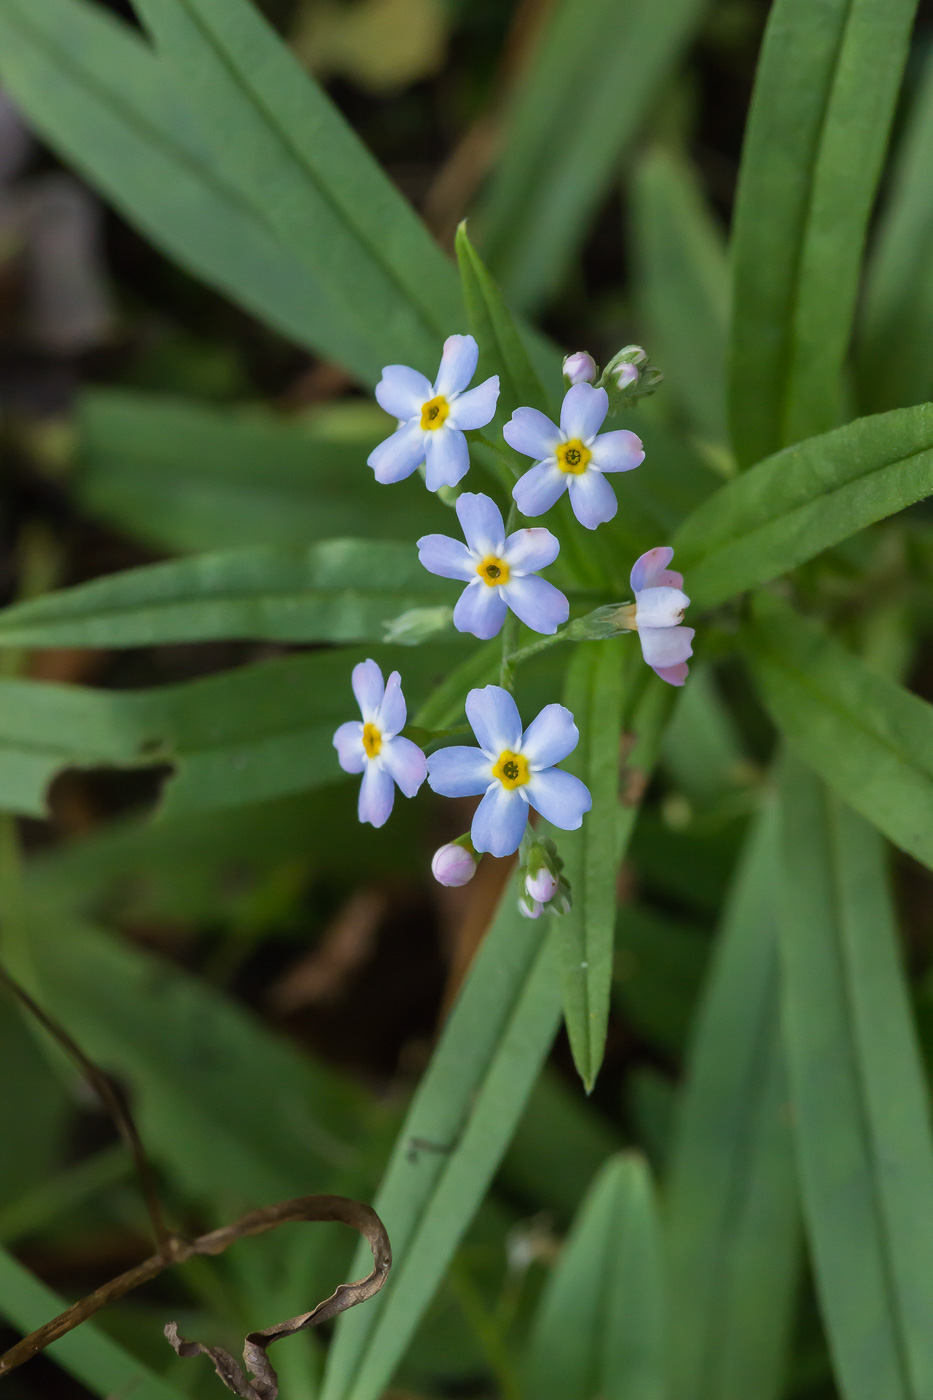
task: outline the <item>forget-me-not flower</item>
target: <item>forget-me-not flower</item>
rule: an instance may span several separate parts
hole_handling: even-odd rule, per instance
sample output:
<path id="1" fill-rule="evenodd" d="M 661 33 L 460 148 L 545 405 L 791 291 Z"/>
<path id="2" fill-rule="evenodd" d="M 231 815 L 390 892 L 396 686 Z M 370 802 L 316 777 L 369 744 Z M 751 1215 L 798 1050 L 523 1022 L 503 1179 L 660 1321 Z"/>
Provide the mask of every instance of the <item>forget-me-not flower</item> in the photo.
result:
<path id="1" fill-rule="evenodd" d="M 362 721 L 348 721 L 338 728 L 333 739 L 340 765 L 348 773 L 363 774 L 358 807 L 359 820 L 380 827 L 386 822 L 393 808 L 396 783 L 406 797 L 414 797 L 426 778 L 426 759 L 422 751 L 400 733 L 406 722 L 407 712 L 398 672 L 393 672 L 385 684 L 377 662 L 369 659 L 353 667 L 352 687 L 362 714 Z"/>
<path id="2" fill-rule="evenodd" d="M 438 376 L 433 386 L 420 372 L 403 365 L 387 365 L 374 392 L 379 405 L 398 420 L 398 429 L 369 455 L 368 462 L 381 484 L 398 482 L 412 474 L 423 462 L 426 466 L 426 486 L 434 492 L 442 486 L 455 486 L 469 470 L 469 455 L 464 431 L 484 427 L 494 416 L 499 393 L 499 376 L 492 376 L 471 390 L 466 389 L 477 369 L 478 345 L 471 335 L 452 335 L 445 341 Z"/>
<path id="3" fill-rule="evenodd" d="M 536 459 L 536 463 L 515 485 L 512 493 L 520 511 L 527 516 L 540 516 L 553 506 L 565 490 L 569 490 L 572 509 L 579 522 L 591 530 L 613 518 L 619 508 L 615 495 L 603 474 L 630 470 L 640 465 L 645 456 L 641 439 L 626 429 L 599 434 L 608 411 L 607 391 L 587 383 L 573 384 L 563 399 L 559 429 L 542 413 L 530 407 L 519 407 L 503 429 L 503 437 L 516 451 Z"/>
<path id="4" fill-rule="evenodd" d="M 464 493 L 456 500 L 456 510 L 467 544 L 440 534 L 423 535 L 418 542 L 420 562 L 432 573 L 468 583 L 454 608 L 453 621 L 456 628 L 486 641 L 499 633 L 509 608 L 533 631 L 552 635 L 569 617 L 569 601 L 554 585 L 536 576 L 535 571 L 555 561 L 560 547 L 557 538 L 545 528 L 525 528 L 506 537 L 502 515 L 492 500 L 484 494 Z"/>
<path id="5" fill-rule="evenodd" d="M 668 568 L 675 552 L 669 547 L 657 547 L 641 555 L 631 570 L 630 580 L 635 596 L 635 604 L 630 610 L 629 626 L 638 632 L 645 660 L 662 679 L 677 687 L 683 685 L 688 673 L 687 660 L 692 654 L 692 645 L 695 629 L 681 625 L 684 612 L 690 601 L 683 591 L 683 578 L 681 574 Z"/>
<path id="6" fill-rule="evenodd" d="M 437 794 L 450 797 L 484 796 L 475 813 L 470 834 L 475 850 L 501 857 L 514 853 L 520 845 L 531 806 L 556 827 L 567 830 L 578 829 L 591 805 L 590 793 L 579 778 L 554 766 L 575 749 L 580 735 L 571 713 L 558 703 L 545 706 L 523 734 L 520 716 L 513 697 L 501 687 L 491 685 L 468 692 L 466 712 L 480 748 L 454 746 L 440 749 L 428 758 L 428 784 Z"/>

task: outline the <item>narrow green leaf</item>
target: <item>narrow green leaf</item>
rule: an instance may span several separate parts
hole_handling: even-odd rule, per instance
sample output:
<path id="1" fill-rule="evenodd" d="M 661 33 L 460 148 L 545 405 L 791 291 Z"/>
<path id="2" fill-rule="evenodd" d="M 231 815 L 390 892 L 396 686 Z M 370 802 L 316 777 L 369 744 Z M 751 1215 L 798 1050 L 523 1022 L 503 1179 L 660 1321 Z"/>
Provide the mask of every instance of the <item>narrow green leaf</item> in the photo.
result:
<path id="1" fill-rule="evenodd" d="M 692 802 L 706 807 L 732 791 L 747 779 L 749 764 L 734 721 L 722 698 L 713 669 L 708 666 L 691 666 L 690 684 L 683 689 L 664 739 L 663 760 L 666 770 Z"/>
<path id="2" fill-rule="evenodd" d="M 777 0 L 772 7 L 758 69 L 741 165 L 733 238 L 734 275 L 730 386 L 733 446 L 741 465 L 746 466 L 783 446 L 837 425 L 843 407 L 843 370 L 851 334 L 865 234 L 888 139 L 917 0 Z"/>
<path id="3" fill-rule="evenodd" d="M 868 266 L 859 339 L 858 382 L 861 403 L 871 412 L 933 399 L 933 259 L 930 255 L 933 221 L 933 58 L 930 54 L 913 98 L 909 116 L 901 137 Z"/>
<path id="4" fill-rule="evenodd" d="M 875 672 L 777 599 L 762 596 L 756 600 L 756 618 L 743 637 L 765 705 L 794 748 L 851 805 L 903 849 L 933 869 L 933 706 Z"/>
<path id="5" fill-rule="evenodd" d="M 857 420 L 839 429 L 778 452 L 720 488 L 691 515 L 674 538 L 678 568 L 689 570 L 686 587 L 695 603 L 704 606 L 720 603 L 740 592 L 777 577 L 873 523 L 933 494 L 933 405 L 923 405 Z"/>
<path id="6" fill-rule="evenodd" d="M 408 609 L 456 601 L 456 588 L 439 581 L 421 566 L 413 543 L 363 540 L 331 540 L 307 547 L 260 547 L 219 552 L 131 570 L 19 604 L 0 614 L 0 645 L 118 647 L 224 638 L 267 639 L 286 641 L 381 641 L 386 623 Z"/>
<path id="7" fill-rule="evenodd" d="M 420 534 L 447 529 L 451 515 L 417 476 L 388 488 L 379 485 L 365 464 L 368 453 L 386 434 L 386 421 L 380 409 L 353 400 L 353 414 L 325 414 L 313 423 L 291 421 L 254 409 L 238 412 L 150 394 L 107 388 L 87 392 L 80 401 L 74 491 L 82 510 L 160 548 L 182 553 L 255 545 L 305 545 L 328 538 L 361 537 L 410 541 Z"/>
<path id="8" fill-rule="evenodd" d="M 724 238 L 705 200 L 695 173 L 683 158 L 657 147 L 646 154 L 635 167 L 631 185 L 634 264 L 634 284 L 644 324 L 645 343 L 651 346 L 652 358 L 663 367 L 666 385 L 692 430 L 717 444 L 726 442 L 725 350 L 728 318 L 729 278 Z"/>
<path id="9" fill-rule="evenodd" d="M 376 1400 L 389 1382 L 497 1168 L 554 1037 L 560 1016 L 553 939 L 539 922 L 527 921 L 518 913 L 514 880 L 508 887 L 410 1109 L 374 1205 L 391 1237 L 395 1262 L 390 1282 L 370 1304 L 341 1317 L 329 1358 L 321 1400 Z M 357 1264 L 365 1267 L 361 1251 Z"/>
<path id="10" fill-rule="evenodd" d="M 664 1305 L 659 1230 L 649 1170 L 641 1157 L 626 1152 L 609 1159 L 589 1189 L 543 1294 L 532 1327 L 527 1360 L 527 1393 L 541 1400 L 590 1400 L 597 1395 L 607 1400 L 661 1400 L 664 1395 Z"/>
<path id="11" fill-rule="evenodd" d="M 649 6 L 638 0 L 557 0 L 509 107 L 505 147 L 480 212 L 483 254 L 513 305 L 523 310 L 536 307 L 558 288 L 586 233 L 592 215 L 614 176 L 620 159 L 691 38 L 706 8 L 702 0 L 653 0 Z"/>
<path id="12" fill-rule="evenodd" d="M 671 1397 L 677 1400 L 777 1400 L 782 1393 L 799 1260 L 799 1238 L 793 1156 L 779 1024 L 777 927 L 774 907 L 778 867 L 776 811 L 769 805 L 755 823 L 735 878 L 695 1029 L 686 1082 L 681 1094 L 671 1168 L 667 1238 L 670 1308 Z"/>
<path id="13" fill-rule="evenodd" d="M 93 1393 L 105 1400 L 117 1395 L 132 1394 L 135 1400 L 180 1400 L 185 1393 L 169 1384 L 91 1322 L 87 1322 L 50 1346 L 47 1355 Z M 68 1302 L 56 1294 L 4 1250 L 0 1248 L 0 1315 L 24 1334 L 40 1326 L 66 1309 Z"/>
<path id="14" fill-rule="evenodd" d="M 802 1197 L 817 1286 L 837 1380 L 844 1400 L 920 1400 L 933 1390 L 933 1351 L 929 1323 L 933 1307 L 933 1156 L 928 1097 L 903 973 L 880 836 L 829 792 L 803 764 L 789 761 L 782 780 L 784 874 L 779 887 L 785 1033 Z"/>

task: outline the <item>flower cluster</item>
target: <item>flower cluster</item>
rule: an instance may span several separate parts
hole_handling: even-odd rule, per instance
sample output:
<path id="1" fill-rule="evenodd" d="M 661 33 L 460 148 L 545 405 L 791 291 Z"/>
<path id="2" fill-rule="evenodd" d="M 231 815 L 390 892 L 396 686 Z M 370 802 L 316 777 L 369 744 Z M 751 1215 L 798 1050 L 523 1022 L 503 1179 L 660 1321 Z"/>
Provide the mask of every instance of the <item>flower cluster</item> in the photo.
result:
<path id="1" fill-rule="evenodd" d="M 681 624 L 689 601 L 669 547 L 656 547 L 637 559 L 630 576 L 634 602 L 600 609 L 566 628 L 570 613 L 569 598 L 539 573 L 557 560 L 561 546 L 555 534 L 542 527 L 511 528 L 516 511 L 532 519 L 548 512 L 566 491 L 576 520 L 591 531 L 615 517 L 619 504 L 607 476 L 636 469 L 646 457 L 640 438 L 628 429 L 602 431 L 608 413 L 653 390 L 661 376 L 639 346 L 627 346 L 601 372 L 588 352 L 578 352 L 564 360 L 565 391 L 557 425 L 536 407 L 516 406 L 501 434 L 512 451 L 532 459 L 531 469 L 516 473 L 508 524 L 489 495 L 458 493 L 455 503 L 463 541 L 440 533 L 418 539 L 419 560 L 429 572 L 465 584 L 451 618 L 456 629 L 487 641 L 499 634 L 510 611 L 532 631 L 556 640 L 637 632 L 645 661 L 665 682 L 684 685 L 694 630 Z M 518 908 L 528 918 L 567 911 L 572 897 L 555 844 L 528 828 L 532 810 L 557 829 L 577 830 L 591 806 L 590 792 L 577 776 L 557 766 L 574 751 L 580 736 L 572 714 L 560 704 L 548 704 L 525 729 L 510 690 L 497 684 L 471 690 L 464 704 L 477 746 L 447 745 L 426 753 L 402 733 L 408 716 L 397 671 L 385 683 L 378 665 L 370 659 L 354 667 L 351 683 L 363 718 L 340 725 L 333 738 L 341 768 L 361 776 L 359 820 L 381 827 L 392 811 L 396 787 L 412 798 L 426 780 L 434 792 L 450 798 L 480 798 L 469 832 L 435 852 L 431 869 L 441 885 L 460 886 L 470 881 L 483 852 L 502 858 L 519 851 L 523 882 Z M 451 335 L 445 342 L 436 380 L 402 365 L 387 366 L 375 391 L 379 404 L 398 421 L 396 429 L 367 459 L 379 483 L 395 483 L 421 469 L 428 490 L 457 487 L 471 467 L 467 432 L 489 427 L 498 409 L 499 381 L 495 375 L 470 389 L 478 364 L 478 346 L 472 335 Z M 415 641 L 437 630 L 433 609 L 430 627 L 419 615 Z M 406 639 L 414 624 L 408 615 L 398 620 Z M 505 647 L 502 681 L 510 675 Z"/>

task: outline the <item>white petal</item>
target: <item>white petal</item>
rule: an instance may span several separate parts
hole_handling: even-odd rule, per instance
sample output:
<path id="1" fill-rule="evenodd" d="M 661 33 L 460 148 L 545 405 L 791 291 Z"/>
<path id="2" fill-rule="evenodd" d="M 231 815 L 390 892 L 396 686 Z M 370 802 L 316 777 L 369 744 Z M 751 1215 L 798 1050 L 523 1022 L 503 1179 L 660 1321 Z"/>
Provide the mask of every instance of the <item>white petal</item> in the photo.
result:
<path id="1" fill-rule="evenodd" d="M 505 547 L 505 532 L 501 513 L 490 497 L 484 494 L 466 492 L 457 497 L 456 512 L 467 543 L 475 555 L 480 559 L 489 554 L 502 555 Z"/>
<path id="2" fill-rule="evenodd" d="M 467 548 L 462 542 L 440 534 L 422 536 L 417 542 L 420 562 L 428 571 L 441 577 L 466 581 L 475 577 L 477 562 Z"/>
<path id="3" fill-rule="evenodd" d="M 537 571 L 554 562 L 560 551 L 559 541 L 550 531 L 542 527 L 530 527 L 515 532 L 508 537 L 503 555 L 512 574 L 525 574 Z"/>
<path id="4" fill-rule="evenodd" d="M 451 426 L 463 430 L 473 430 L 481 428 L 489 424 L 495 415 L 499 394 L 499 376 L 492 376 L 473 389 L 459 395 L 451 402 L 449 415 L 447 421 Z"/>
<path id="5" fill-rule="evenodd" d="M 346 772 L 356 774 L 363 771 L 366 756 L 362 741 L 363 725 L 361 721 L 348 721 L 340 726 L 335 733 L 332 742 L 337 751 L 339 766 Z"/>
<path id="6" fill-rule="evenodd" d="M 463 592 L 454 608 L 453 623 L 458 631 L 471 634 L 482 640 L 489 640 L 498 634 L 506 618 L 507 604 L 501 588 L 488 586 L 478 576 Z"/>
<path id="7" fill-rule="evenodd" d="M 556 502 L 566 489 L 569 477 L 559 469 L 555 461 L 549 460 L 538 464 L 527 471 L 515 484 L 512 494 L 520 512 L 524 515 L 532 518 L 546 513 Z"/>
<path id="8" fill-rule="evenodd" d="M 486 791 L 492 780 L 490 759 L 479 748 L 460 746 L 439 749 L 427 758 L 428 783 L 430 788 L 440 795 L 453 798 L 475 796 Z"/>
<path id="9" fill-rule="evenodd" d="M 360 821 L 378 827 L 383 826 L 390 814 L 394 803 L 394 785 L 390 774 L 376 761 L 369 761 L 366 766 L 361 785 L 358 804 L 358 816 Z"/>
<path id="10" fill-rule="evenodd" d="M 414 797 L 426 778 L 427 770 L 425 755 L 413 742 L 402 736 L 397 735 L 383 744 L 380 756 L 387 771 L 406 797 Z"/>
<path id="11" fill-rule="evenodd" d="M 528 804 L 521 795 L 522 789 L 507 789 L 496 780 L 487 791 L 474 816 L 471 831 L 471 839 L 477 852 L 487 852 L 498 857 L 510 855 L 518 849 L 527 824 L 528 814 Z"/>
<path id="12" fill-rule="evenodd" d="M 561 410 L 560 425 L 562 433 L 566 439 L 581 439 L 585 444 L 597 434 L 608 413 L 608 394 L 604 388 L 597 388 L 586 382 L 571 386 L 564 398 Z"/>
<path id="13" fill-rule="evenodd" d="M 466 389 L 475 374 L 478 357 L 478 348 L 476 340 L 470 335 L 452 335 L 445 340 L 441 362 L 434 388 L 435 394 L 449 397 Z"/>
<path id="14" fill-rule="evenodd" d="M 563 830 L 575 830 L 581 826 L 584 814 L 591 809 L 592 800 L 588 789 L 579 778 L 558 768 L 553 767 L 534 774 L 526 787 L 529 802 L 547 821 Z"/>
<path id="15" fill-rule="evenodd" d="M 579 732 L 572 713 L 561 704 L 553 703 L 544 707 L 525 732 L 520 750 L 533 770 L 550 767 L 566 758 L 576 747 L 579 740 Z"/>
<path id="16" fill-rule="evenodd" d="M 618 504 L 612 487 L 601 473 L 597 471 L 587 470 L 581 474 L 569 476 L 569 490 L 571 505 L 577 520 L 587 528 L 593 529 L 613 518 L 617 512 Z"/>
<path id="17" fill-rule="evenodd" d="M 384 698 L 385 686 L 381 669 L 374 660 L 368 659 L 353 668 L 351 679 L 352 688 L 365 722 L 372 722 Z"/>
<path id="18" fill-rule="evenodd" d="M 420 414 L 423 404 L 433 398 L 432 387 L 427 378 L 415 370 L 403 365 L 390 365 L 383 370 L 382 377 L 375 389 L 375 397 L 382 408 L 396 418 L 405 421 Z"/>
<path id="19" fill-rule="evenodd" d="M 667 586 L 645 588 L 636 595 L 636 623 L 639 628 L 668 628 L 677 626 L 682 622 L 684 611 L 691 601 L 681 590 Z"/>
<path id="20" fill-rule="evenodd" d="M 496 685 L 470 690 L 465 705 L 466 713 L 480 747 L 496 761 L 504 749 L 518 753 L 522 735 L 521 720 L 514 699 L 508 691 Z"/>
<path id="21" fill-rule="evenodd" d="M 429 490 L 436 491 L 442 486 L 456 486 L 469 470 L 469 455 L 467 443 L 463 433 L 456 429 L 445 427 L 426 431 L 423 435 L 425 441 L 426 485 Z"/>
<path id="22" fill-rule="evenodd" d="M 645 661 L 652 667 L 668 667 L 677 665 L 687 660 L 692 654 L 692 641 L 696 631 L 692 628 L 679 626 L 671 628 L 647 628 L 639 629 L 638 633 Z"/>
<path id="23" fill-rule="evenodd" d="M 511 418 L 503 428 L 503 436 L 508 444 L 515 450 L 524 455 L 540 460 L 553 457 L 561 439 L 559 430 L 547 416 L 532 407 L 520 407 L 513 413 Z"/>
<path id="24" fill-rule="evenodd" d="M 645 455 L 643 444 L 637 435 L 627 430 L 616 430 L 598 436 L 591 445 L 592 465 L 602 472 L 620 472 L 632 470 L 637 467 L 644 461 Z"/>
<path id="25" fill-rule="evenodd" d="M 382 484 L 392 484 L 410 476 L 425 459 L 425 440 L 429 435 L 420 428 L 420 419 L 405 424 L 372 451 L 366 461 L 373 470 L 377 481 Z"/>
<path id="26" fill-rule="evenodd" d="M 500 591 L 506 604 L 525 625 L 535 632 L 552 636 L 569 617 L 569 603 L 564 594 L 548 581 L 535 575 L 513 577 Z"/>

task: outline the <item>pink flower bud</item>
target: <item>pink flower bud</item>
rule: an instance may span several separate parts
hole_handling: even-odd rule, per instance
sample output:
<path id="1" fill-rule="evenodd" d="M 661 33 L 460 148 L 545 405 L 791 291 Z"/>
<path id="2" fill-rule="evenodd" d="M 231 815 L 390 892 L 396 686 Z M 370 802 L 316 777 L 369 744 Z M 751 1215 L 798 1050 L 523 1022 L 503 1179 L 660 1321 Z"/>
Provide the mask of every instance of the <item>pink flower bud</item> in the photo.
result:
<path id="1" fill-rule="evenodd" d="M 572 386 L 583 382 L 592 383 L 597 375 L 597 366 L 593 358 L 589 353 L 581 351 L 567 356 L 563 363 L 563 374 Z"/>
<path id="2" fill-rule="evenodd" d="M 526 894 L 521 894 L 517 900 L 519 913 L 524 917 L 528 919 L 537 919 L 541 917 L 544 911 L 541 903 L 532 899 Z"/>
<path id="3" fill-rule="evenodd" d="M 460 887 L 466 885 L 472 879 L 476 869 L 477 862 L 474 856 L 463 846 L 455 843 L 451 843 L 438 848 L 433 857 L 431 867 L 435 879 L 445 887 Z"/>
<path id="4" fill-rule="evenodd" d="M 632 363 L 626 362 L 619 365 L 616 374 L 617 384 L 620 389 L 625 389 L 638 380 L 639 376 L 638 368 Z"/>
<path id="5" fill-rule="evenodd" d="M 525 881 L 525 890 L 530 899 L 541 904 L 546 904 L 552 899 L 558 888 L 559 880 L 546 866 L 542 866 L 534 875 L 526 874 Z"/>

